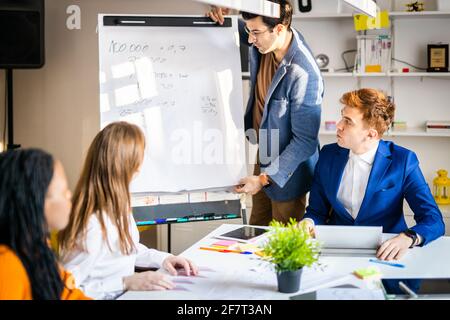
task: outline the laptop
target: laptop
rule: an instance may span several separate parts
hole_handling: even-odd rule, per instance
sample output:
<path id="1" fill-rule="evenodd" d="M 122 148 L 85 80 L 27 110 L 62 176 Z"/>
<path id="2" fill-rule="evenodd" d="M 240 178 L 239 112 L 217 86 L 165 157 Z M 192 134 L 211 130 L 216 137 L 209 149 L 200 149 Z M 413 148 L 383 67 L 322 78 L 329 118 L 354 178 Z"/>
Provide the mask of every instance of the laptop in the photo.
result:
<path id="1" fill-rule="evenodd" d="M 367 256 L 371 257 L 376 255 L 376 252 L 382 242 L 382 227 L 354 226 L 336 226 L 320 225 L 315 227 L 315 233 L 316 239 L 322 244 L 321 255 L 328 256 Z"/>

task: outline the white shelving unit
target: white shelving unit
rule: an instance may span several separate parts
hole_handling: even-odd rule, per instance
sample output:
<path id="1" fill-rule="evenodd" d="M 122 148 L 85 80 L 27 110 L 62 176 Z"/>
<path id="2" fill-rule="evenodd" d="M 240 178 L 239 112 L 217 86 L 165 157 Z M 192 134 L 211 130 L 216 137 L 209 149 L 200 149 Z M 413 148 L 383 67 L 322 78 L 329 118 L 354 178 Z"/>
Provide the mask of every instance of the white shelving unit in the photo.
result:
<path id="1" fill-rule="evenodd" d="M 401 130 L 392 130 L 386 133 L 385 136 L 392 137 L 399 137 L 403 136 L 408 137 L 450 137 L 450 133 L 431 133 L 426 131 L 426 129 L 420 128 L 407 128 L 409 129 Z M 333 130 L 327 130 L 322 128 L 319 132 L 320 135 L 331 136 L 335 136 L 337 131 Z"/>
<path id="2" fill-rule="evenodd" d="M 419 18 L 447 18 L 450 16 L 450 12 L 436 11 L 409 12 L 394 11 L 389 13 L 392 20 L 398 19 Z M 304 14 L 297 14 L 293 15 L 293 20 L 302 19 L 348 19 L 353 18 L 353 14 L 347 13 L 327 13 L 321 14 L 313 13 L 315 14 L 306 13 Z"/>
<path id="3" fill-rule="evenodd" d="M 354 14 L 347 13 L 349 14 L 341 14 L 335 13 L 337 14 L 332 13 L 316 14 L 306 13 L 304 14 L 297 14 L 293 15 L 293 20 L 300 19 L 345 19 L 352 18 Z"/>
<path id="4" fill-rule="evenodd" d="M 442 78 L 450 77 L 450 72 L 399 72 L 377 73 L 364 73 L 342 72 L 322 72 L 322 77 L 444 77 Z"/>
<path id="5" fill-rule="evenodd" d="M 396 19 L 420 18 L 425 18 L 423 19 L 430 18 L 447 18 L 450 16 L 450 12 L 438 11 L 432 11 L 412 12 L 405 12 L 393 11 L 395 12 L 390 12 L 390 16 L 395 20 Z"/>

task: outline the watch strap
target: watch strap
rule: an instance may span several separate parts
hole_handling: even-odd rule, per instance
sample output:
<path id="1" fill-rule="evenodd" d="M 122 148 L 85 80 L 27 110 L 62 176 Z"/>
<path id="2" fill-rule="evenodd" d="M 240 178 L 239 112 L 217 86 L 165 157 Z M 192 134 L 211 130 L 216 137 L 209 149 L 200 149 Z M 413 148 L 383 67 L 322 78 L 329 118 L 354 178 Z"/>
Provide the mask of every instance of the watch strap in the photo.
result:
<path id="1" fill-rule="evenodd" d="M 413 242 L 412 243 L 410 247 L 408 248 L 412 248 L 416 245 L 417 239 L 418 237 L 416 232 L 410 229 L 408 229 L 403 232 L 406 236 L 407 236 L 412 239 Z"/>

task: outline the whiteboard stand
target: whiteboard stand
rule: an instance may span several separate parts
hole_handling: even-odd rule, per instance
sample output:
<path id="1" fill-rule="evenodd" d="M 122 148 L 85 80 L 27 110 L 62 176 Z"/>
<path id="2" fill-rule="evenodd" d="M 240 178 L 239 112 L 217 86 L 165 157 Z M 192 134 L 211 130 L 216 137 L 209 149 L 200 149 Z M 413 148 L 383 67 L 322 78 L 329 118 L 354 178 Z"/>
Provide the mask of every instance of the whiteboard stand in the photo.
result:
<path id="1" fill-rule="evenodd" d="M 168 252 L 171 253 L 171 225 L 177 223 L 199 222 L 242 218 L 242 223 L 247 225 L 247 215 L 245 203 L 245 195 L 241 199 L 216 201 L 193 203 L 183 203 L 143 206 L 134 206 L 132 209 L 134 218 L 138 226 L 160 225 L 167 224 L 167 234 Z"/>
<path id="2" fill-rule="evenodd" d="M 241 66 L 239 53 L 238 16 L 227 17 L 221 25 L 204 16 L 128 15 L 111 15 L 99 14 L 99 32 L 100 90 L 101 127 L 115 121 L 127 121 L 140 127 L 146 135 L 147 144 L 155 147 L 149 148 L 148 155 L 144 160 L 140 173 L 133 182 L 132 189 L 133 197 L 141 197 L 146 199 L 132 203 L 133 215 L 138 226 L 168 224 L 168 251 L 171 252 L 171 224 L 201 221 L 242 218 L 243 223 L 247 223 L 245 203 L 240 196 L 233 194 L 217 194 L 226 186 L 231 186 L 242 177 L 246 175 L 244 123 Z M 226 158 L 224 162 L 213 162 L 194 170 L 191 163 L 173 163 L 173 148 L 179 147 L 180 141 L 171 138 L 175 131 L 195 138 L 198 131 L 203 136 L 207 130 L 224 133 L 221 147 L 226 147 Z M 194 164 L 202 164 L 204 149 L 200 146 L 201 152 L 194 148 Z M 198 190 L 190 193 L 184 190 Z"/>

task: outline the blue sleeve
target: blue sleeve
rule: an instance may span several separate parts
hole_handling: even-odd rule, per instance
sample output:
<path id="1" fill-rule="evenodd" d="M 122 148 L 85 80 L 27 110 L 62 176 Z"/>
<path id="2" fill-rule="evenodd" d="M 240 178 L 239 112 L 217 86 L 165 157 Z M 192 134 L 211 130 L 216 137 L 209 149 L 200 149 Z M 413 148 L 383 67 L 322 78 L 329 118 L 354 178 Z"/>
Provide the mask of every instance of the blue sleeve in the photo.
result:
<path id="1" fill-rule="evenodd" d="M 312 185 L 309 197 L 309 204 L 307 208 L 305 213 L 304 218 L 309 218 L 313 220 L 316 225 L 321 225 L 325 224 L 329 212 L 331 208 L 331 205 L 326 196 L 321 179 L 321 164 L 323 161 L 323 151 L 319 156 L 319 160 L 316 166 Z"/>
<path id="2" fill-rule="evenodd" d="M 316 151 L 319 145 L 318 134 L 320 128 L 322 93 L 321 84 L 320 86 L 321 77 L 312 77 L 308 76 L 308 78 L 299 77 L 293 84 L 294 93 L 289 101 L 290 106 L 292 139 L 276 160 L 268 167 L 264 171 L 269 173 L 270 177 L 282 189 L 300 164 L 312 156 Z M 301 83 L 301 81 L 306 81 L 307 85 Z"/>
<path id="3" fill-rule="evenodd" d="M 425 180 L 419 166 L 419 163 L 416 154 L 412 152 L 408 155 L 405 181 L 403 185 L 403 190 L 404 196 L 414 214 L 414 218 L 416 222 L 415 226 L 410 228 L 423 237 L 422 246 L 425 245 L 441 236 L 445 234 L 445 227 L 442 215 L 432 195 L 428 185 Z"/>

